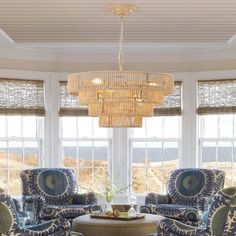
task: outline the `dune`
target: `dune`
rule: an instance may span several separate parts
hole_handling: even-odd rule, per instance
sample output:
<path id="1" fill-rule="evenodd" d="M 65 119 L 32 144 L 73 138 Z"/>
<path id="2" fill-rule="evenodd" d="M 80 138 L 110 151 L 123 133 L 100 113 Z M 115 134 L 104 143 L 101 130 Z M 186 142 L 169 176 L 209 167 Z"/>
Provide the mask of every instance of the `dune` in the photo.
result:
<path id="1" fill-rule="evenodd" d="M 168 179 L 169 172 L 177 167 L 177 160 L 167 161 L 162 165 L 162 162 L 152 162 L 148 163 L 149 168 L 143 168 L 143 165 L 139 164 L 133 165 L 132 183 L 133 191 L 139 193 L 152 191 L 161 193 L 165 192 Z M 24 163 L 22 162 L 23 158 L 22 155 L 10 153 L 8 158 L 7 153 L 3 151 L 0 151 L 0 186 L 6 190 L 8 184 L 7 180 L 9 177 L 9 193 L 13 195 L 21 195 L 21 182 L 19 176 L 20 170 L 28 168 L 33 168 L 37 167 L 37 155 L 24 156 Z M 107 176 L 107 162 L 97 160 L 93 163 L 88 160 L 80 160 L 78 163 L 74 158 L 66 157 L 64 160 L 64 167 L 72 168 L 76 171 L 77 177 L 78 187 L 80 191 L 85 192 L 89 189 L 93 189 L 106 184 Z M 224 170 L 226 173 L 225 187 L 235 185 L 236 177 L 236 172 L 232 166 L 232 162 L 218 162 L 218 166 L 216 166 L 215 162 L 204 163 L 204 168 L 218 168 Z M 93 167 L 94 172 L 91 171 Z"/>

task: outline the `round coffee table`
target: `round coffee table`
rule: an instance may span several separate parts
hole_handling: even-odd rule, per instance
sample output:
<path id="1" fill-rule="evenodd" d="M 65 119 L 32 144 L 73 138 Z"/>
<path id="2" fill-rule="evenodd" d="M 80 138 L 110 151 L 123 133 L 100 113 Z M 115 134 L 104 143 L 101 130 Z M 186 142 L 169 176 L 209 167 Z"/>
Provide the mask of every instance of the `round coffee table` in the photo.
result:
<path id="1" fill-rule="evenodd" d="M 73 220 L 72 227 L 73 231 L 81 233 L 85 236 L 93 236 L 97 235 L 108 236 L 147 236 L 147 234 L 154 233 L 156 232 L 157 224 L 162 218 L 161 216 L 149 214 L 146 214 L 144 219 L 141 219 L 129 221 L 124 221 L 116 220 L 91 218 L 87 215 L 80 216 Z"/>

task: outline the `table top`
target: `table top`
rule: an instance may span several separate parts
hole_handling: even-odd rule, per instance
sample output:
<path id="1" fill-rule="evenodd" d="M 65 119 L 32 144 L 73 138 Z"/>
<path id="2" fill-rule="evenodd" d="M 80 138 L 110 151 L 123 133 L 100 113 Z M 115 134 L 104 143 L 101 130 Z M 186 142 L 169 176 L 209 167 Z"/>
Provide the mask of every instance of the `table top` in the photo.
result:
<path id="1" fill-rule="evenodd" d="M 108 219 L 104 219 L 90 218 L 90 215 L 86 215 L 80 216 L 76 218 L 73 220 L 73 224 L 86 225 L 98 225 L 100 226 L 107 225 L 105 226 L 109 225 L 109 227 L 118 227 L 116 226 L 123 227 L 143 227 L 143 225 L 151 224 L 155 224 L 159 222 L 163 217 L 158 215 L 146 214 L 145 213 L 145 218 L 141 219 L 134 220 L 130 221 L 123 221 Z"/>

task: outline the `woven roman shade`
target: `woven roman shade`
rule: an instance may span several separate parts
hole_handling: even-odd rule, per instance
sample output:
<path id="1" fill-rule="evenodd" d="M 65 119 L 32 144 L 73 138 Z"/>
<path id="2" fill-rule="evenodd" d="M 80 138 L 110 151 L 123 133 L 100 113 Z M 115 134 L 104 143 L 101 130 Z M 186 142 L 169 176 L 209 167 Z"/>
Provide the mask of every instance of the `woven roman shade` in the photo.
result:
<path id="1" fill-rule="evenodd" d="M 164 106 L 160 107 L 155 107 L 154 110 L 154 116 L 177 116 L 182 115 L 182 82 L 180 81 L 175 81 L 175 85 L 174 92 L 173 94 L 164 98 Z"/>
<path id="2" fill-rule="evenodd" d="M 62 116 L 88 116 L 88 107 L 79 105 L 79 100 L 77 97 L 69 95 L 67 91 L 67 82 L 65 81 L 60 81 L 59 84 L 59 92 L 60 106 L 59 115 Z M 165 97 L 165 100 L 164 107 L 156 107 L 154 110 L 154 115 L 157 116 L 164 115 L 162 116 L 175 115 L 180 115 L 182 114 L 181 105 L 181 83 L 182 82 L 179 81 L 175 82 L 175 90 L 173 94 L 173 95 Z"/>
<path id="3" fill-rule="evenodd" d="M 7 115 L 31 115 L 44 116 L 45 112 L 44 103 L 44 81 L 33 80 L 13 79 L 0 78 L 0 114 Z"/>
<path id="4" fill-rule="evenodd" d="M 202 81 L 198 81 L 198 105 L 197 112 L 199 115 L 210 114 L 216 114 L 235 113 L 236 111 L 236 79 L 229 79 L 225 80 L 214 80 Z"/>
<path id="5" fill-rule="evenodd" d="M 73 96 L 70 95 L 67 90 L 67 81 L 60 81 L 59 84 L 59 98 L 60 106 L 59 115 L 62 116 L 88 116 L 88 108 L 84 106 L 79 105 L 79 100 L 77 97 Z"/>

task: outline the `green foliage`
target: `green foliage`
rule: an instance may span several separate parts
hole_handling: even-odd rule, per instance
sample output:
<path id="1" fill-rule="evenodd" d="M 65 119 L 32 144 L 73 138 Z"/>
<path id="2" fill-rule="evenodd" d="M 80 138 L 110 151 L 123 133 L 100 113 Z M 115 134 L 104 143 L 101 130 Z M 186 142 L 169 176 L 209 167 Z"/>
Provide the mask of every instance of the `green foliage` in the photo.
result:
<path id="1" fill-rule="evenodd" d="M 105 199 L 107 202 L 111 202 L 117 194 L 123 193 L 129 186 L 129 185 L 127 186 L 123 186 L 119 188 L 117 188 L 117 186 L 113 183 L 108 180 L 107 179 L 105 187 L 101 189 L 98 189 L 97 193 L 96 191 L 96 193 L 97 195 Z"/>

